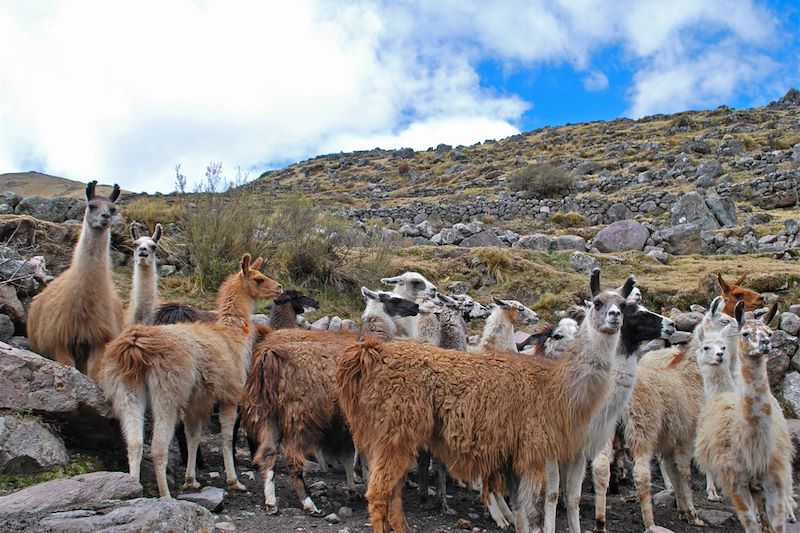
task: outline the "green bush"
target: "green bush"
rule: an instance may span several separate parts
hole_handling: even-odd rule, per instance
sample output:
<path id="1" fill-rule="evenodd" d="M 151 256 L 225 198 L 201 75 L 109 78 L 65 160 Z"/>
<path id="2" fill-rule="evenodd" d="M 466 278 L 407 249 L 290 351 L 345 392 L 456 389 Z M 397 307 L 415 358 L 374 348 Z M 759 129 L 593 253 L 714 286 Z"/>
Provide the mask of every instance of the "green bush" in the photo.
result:
<path id="1" fill-rule="evenodd" d="M 509 180 L 509 186 L 512 191 L 525 191 L 536 198 L 558 197 L 566 195 L 573 184 L 573 178 L 564 170 L 549 164 L 544 163 L 520 168 L 513 173 Z"/>

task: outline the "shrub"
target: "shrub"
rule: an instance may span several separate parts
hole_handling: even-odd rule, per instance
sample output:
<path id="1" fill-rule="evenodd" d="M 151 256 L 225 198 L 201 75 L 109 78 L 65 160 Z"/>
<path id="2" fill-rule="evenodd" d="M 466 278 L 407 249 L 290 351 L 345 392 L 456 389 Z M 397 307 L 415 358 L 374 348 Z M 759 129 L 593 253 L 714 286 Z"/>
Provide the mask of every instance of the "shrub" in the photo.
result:
<path id="1" fill-rule="evenodd" d="M 572 211 L 565 213 L 557 212 L 552 214 L 549 218 L 550 223 L 557 224 L 563 227 L 573 227 L 582 226 L 585 222 L 585 218 L 579 213 Z"/>
<path id="2" fill-rule="evenodd" d="M 546 163 L 533 165 L 520 168 L 512 174 L 509 180 L 509 185 L 512 191 L 525 191 L 534 197 L 538 198 L 563 196 L 567 193 L 573 184 L 573 179 L 567 172 L 560 168 Z"/>
<path id="3" fill-rule="evenodd" d="M 475 257 L 486 266 L 487 273 L 500 283 L 507 281 L 512 270 L 512 261 L 508 254 L 502 250 L 497 248 L 478 248 L 475 253 Z"/>
<path id="4" fill-rule="evenodd" d="M 398 166 L 398 172 L 399 176 L 403 177 L 407 177 L 409 174 L 410 170 L 410 166 L 405 162 L 401 162 Z"/>
<path id="5" fill-rule="evenodd" d="M 126 218 L 128 222 L 138 221 L 144 224 L 152 232 L 157 222 L 163 225 L 168 223 L 177 222 L 180 218 L 183 212 L 183 207 L 177 199 L 145 196 L 134 200 L 127 204 L 121 205 L 121 212 Z"/>
<path id="6" fill-rule="evenodd" d="M 537 311 L 548 310 L 552 310 L 556 308 L 559 302 L 558 298 L 554 293 L 547 292 L 542 294 L 532 308 Z"/>

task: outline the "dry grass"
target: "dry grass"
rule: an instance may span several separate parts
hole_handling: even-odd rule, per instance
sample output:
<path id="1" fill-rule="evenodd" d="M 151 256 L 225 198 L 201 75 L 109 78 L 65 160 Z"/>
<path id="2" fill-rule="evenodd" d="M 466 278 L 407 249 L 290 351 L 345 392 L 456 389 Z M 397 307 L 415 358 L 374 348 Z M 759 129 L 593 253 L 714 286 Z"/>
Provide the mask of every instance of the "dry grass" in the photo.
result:
<path id="1" fill-rule="evenodd" d="M 143 223 L 151 230 L 154 228 L 156 223 L 164 224 L 178 222 L 183 212 L 180 198 L 174 197 L 145 196 L 134 199 L 129 203 L 122 206 L 120 210 L 127 220 L 129 222 L 137 221 Z"/>
<path id="2" fill-rule="evenodd" d="M 23 196 L 60 197 L 85 198 L 85 182 L 76 181 L 65 178 L 34 172 L 22 172 L 0 174 L 0 191 L 10 191 L 15 192 Z M 97 194 L 108 195 L 112 189 L 112 185 L 97 185 Z M 132 193 L 123 189 L 122 197 Z"/>

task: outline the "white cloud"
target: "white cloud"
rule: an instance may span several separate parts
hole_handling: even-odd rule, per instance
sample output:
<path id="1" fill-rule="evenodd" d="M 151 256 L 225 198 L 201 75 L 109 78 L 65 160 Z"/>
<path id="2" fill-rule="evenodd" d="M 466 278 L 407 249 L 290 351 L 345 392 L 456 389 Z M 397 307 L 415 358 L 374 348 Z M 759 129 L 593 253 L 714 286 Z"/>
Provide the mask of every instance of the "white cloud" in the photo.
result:
<path id="1" fill-rule="evenodd" d="M 130 190 L 172 190 L 174 165 L 181 162 L 188 177 L 198 179 L 209 161 L 223 161 L 227 169 L 239 165 L 257 174 L 272 162 L 304 159 L 319 153 L 379 146 L 425 148 L 439 143 L 466 144 L 517 133 L 523 114 L 533 103 L 487 88 L 476 72 L 481 60 L 498 61 L 510 71 L 538 68 L 546 64 L 568 64 L 582 77 L 587 91 L 602 90 L 609 80 L 591 61 L 604 47 L 616 46 L 636 71 L 629 93 L 632 116 L 711 103 L 740 91 L 743 83 L 757 84 L 771 68 L 763 48 L 774 45 L 777 23 L 770 13 L 749 0 L 729 1 L 542 0 L 409 2 L 297 0 L 293 2 L 144 1 L 131 4 L 93 0 L 42 2 L 13 1 L 0 3 L 0 131 L 0 172 L 37 168 L 76 179 L 116 180 Z"/>

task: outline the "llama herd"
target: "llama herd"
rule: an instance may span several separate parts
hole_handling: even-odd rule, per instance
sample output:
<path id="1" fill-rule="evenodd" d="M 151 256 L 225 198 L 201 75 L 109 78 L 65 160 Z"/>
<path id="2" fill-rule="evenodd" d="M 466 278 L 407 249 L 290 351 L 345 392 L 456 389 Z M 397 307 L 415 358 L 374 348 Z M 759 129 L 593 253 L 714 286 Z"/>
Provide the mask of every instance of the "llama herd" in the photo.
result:
<path id="1" fill-rule="evenodd" d="M 606 531 L 606 496 L 620 436 L 633 461 L 633 476 L 645 528 L 654 525 L 651 491 L 651 462 L 658 460 L 664 480 L 674 490 L 679 517 L 693 525 L 704 525 L 694 506 L 690 483 L 692 460 L 706 476 L 708 500 L 729 499 L 746 532 L 784 532 L 786 520 L 794 522 L 792 478 L 793 450 L 785 418 L 769 387 L 766 370 L 775 305 L 764 315 L 762 296 L 718 277 L 722 295 L 714 299 L 687 345 L 649 350 L 650 341 L 669 338 L 675 331 L 674 322 L 644 307 L 633 275 L 621 287 L 601 288 L 600 270 L 592 271 L 586 304 L 570 308 L 569 316 L 518 346 L 513 329 L 538 322 L 537 314 L 518 301 L 494 298 L 488 307 L 465 295 L 444 296 L 423 275 L 413 272 L 381 280 L 392 292 L 361 288 L 365 306 L 360 331 L 316 331 L 297 327 L 297 316 L 319 303 L 295 290 L 286 290 L 259 270 L 263 259 L 243 255 L 239 268 L 220 286 L 215 312 L 201 311 L 179 302 L 158 302 L 156 256 L 161 226 L 150 236 L 133 231 L 133 286 L 127 311 L 112 287 L 109 256 L 110 229 L 120 191 L 116 184 L 109 197 L 96 195 L 94 181 L 86 187 L 87 207 L 71 266 L 32 300 L 27 330 L 32 347 L 44 356 L 77 368 L 96 380 L 112 404 L 126 442 L 130 475 L 139 479 L 147 405 L 152 413 L 152 453 L 160 496 L 169 497 L 166 472 L 169 445 L 181 421 L 186 449 L 185 489 L 198 489 L 196 470 L 202 429 L 217 404 L 221 430 L 221 450 L 229 490 L 245 490 L 236 475 L 233 445 L 240 415 L 261 480 L 267 513 L 278 513 L 275 479 L 278 454 L 284 459 L 294 492 L 307 513 L 321 513 L 305 485 L 304 470 L 309 457 L 316 456 L 324 469 L 330 459 L 344 467 L 349 492 L 357 494 L 354 456 L 362 463 L 370 521 L 375 533 L 408 531 L 402 500 L 405 476 L 416 465 L 421 497 L 427 497 L 429 470 L 434 469 L 443 512 L 450 513 L 446 495 L 448 477 L 474 487 L 497 526 L 554 533 L 559 496 L 563 497 L 569 533 L 580 533 L 579 508 L 582 483 L 589 464 L 595 499 L 595 531 Z M 250 318 L 258 301 L 274 300 L 269 328 Z M 479 342 L 468 343 L 467 321 L 486 319 Z"/>

